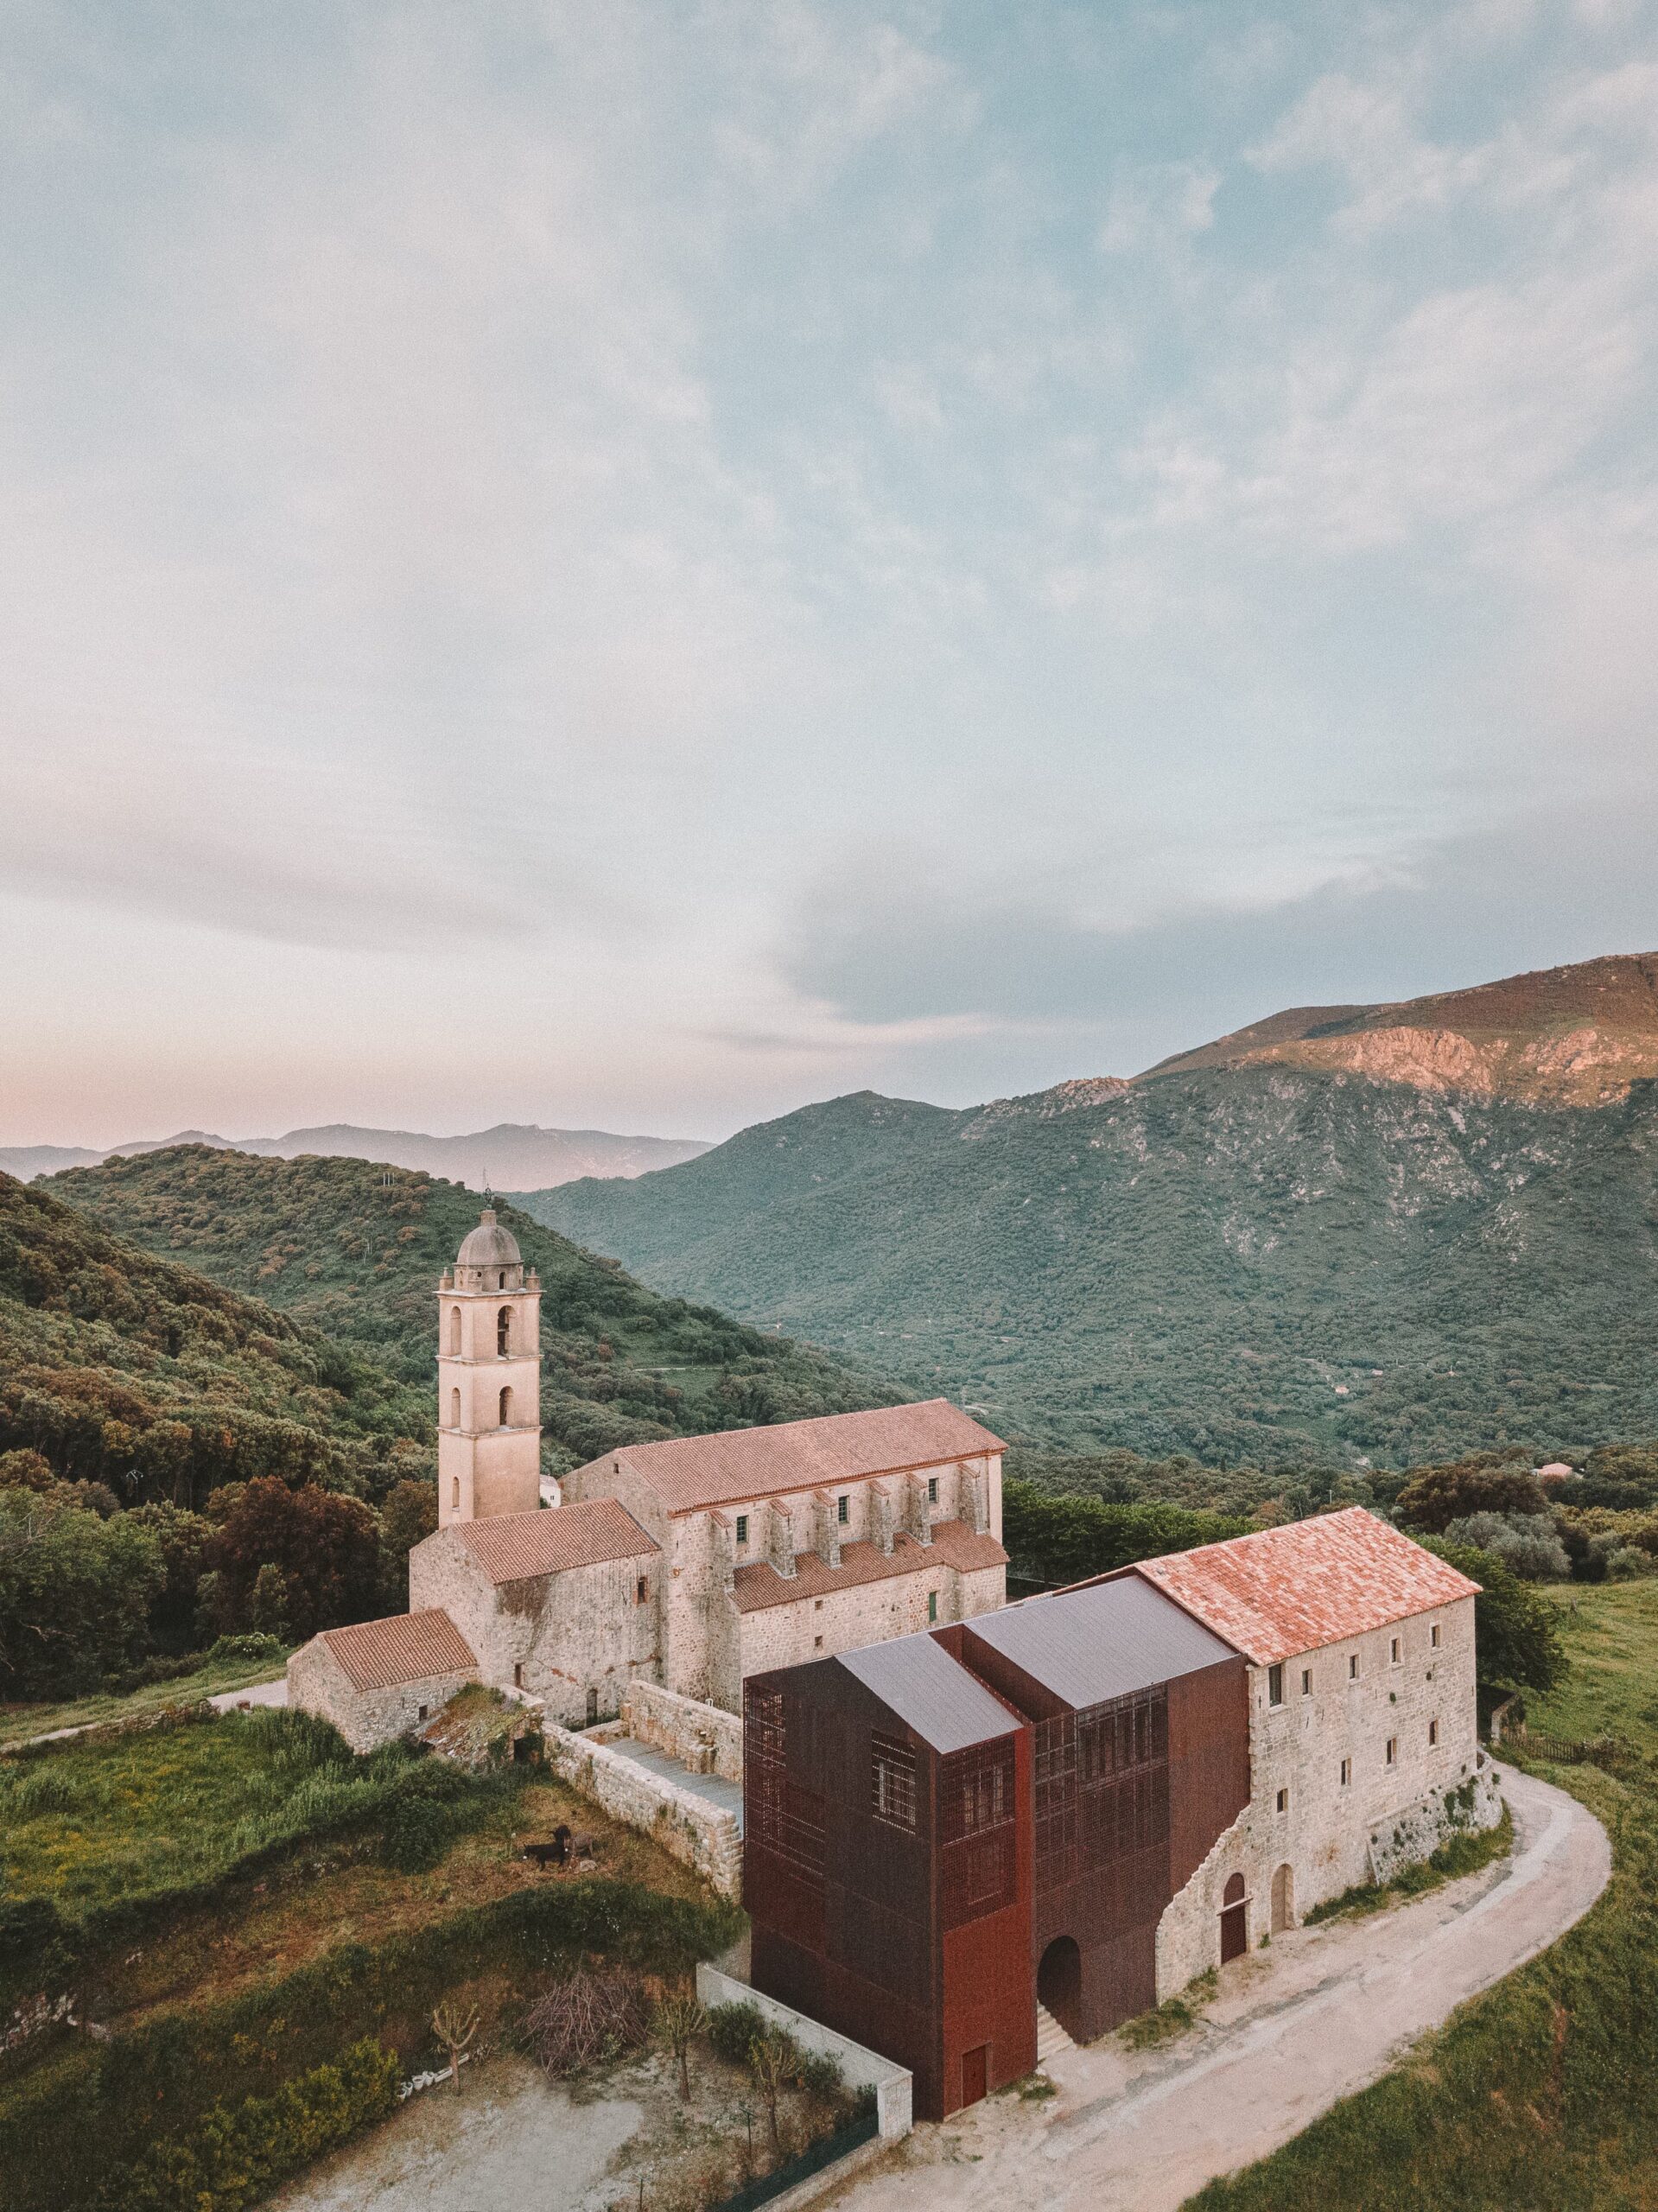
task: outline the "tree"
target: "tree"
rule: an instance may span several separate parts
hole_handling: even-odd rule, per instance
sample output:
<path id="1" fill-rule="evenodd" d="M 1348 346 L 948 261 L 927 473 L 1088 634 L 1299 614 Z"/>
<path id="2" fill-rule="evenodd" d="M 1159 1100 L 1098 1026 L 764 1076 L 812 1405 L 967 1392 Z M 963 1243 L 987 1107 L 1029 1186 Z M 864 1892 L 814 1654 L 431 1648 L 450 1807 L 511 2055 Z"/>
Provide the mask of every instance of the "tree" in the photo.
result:
<path id="1" fill-rule="evenodd" d="M 306 1484 L 294 1490 L 273 1476 L 250 1480 L 204 1551 L 205 1565 L 217 1574 L 216 1599 L 219 1628 L 228 1633 L 252 1625 L 252 1606 L 261 1569 L 268 1566 L 280 1570 L 288 1633 L 301 1642 L 321 1629 L 371 1616 L 379 1598 L 379 1540 L 374 1515 L 362 1501 Z"/>
<path id="2" fill-rule="evenodd" d="M 793 2052 L 779 2037 L 765 2035 L 755 2038 L 749 2050 L 748 2063 L 766 2113 L 770 2144 L 774 2158 L 780 2151 L 779 2108 L 781 2096 L 793 2072 Z"/>
<path id="3" fill-rule="evenodd" d="M 379 1512 L 380 1602 L 388 1612 L 403 1609 L 408 1604 L 408 1555 L 414 1545 L 435 1531 L 438 1524 L 437 1490 L 434 1480 L 410 1478 L 397 1483 L 386 1495 Z"/>
<path id="4" fill-rule="evenodd" d="M 152 1641 L 162 1650 L 180 1654 L 193 1647 L 204 1551 L 215 1531 L 206 1517 L 168 1503 L 156 1503 L 132 1508 L 127 1516 L 133 1525 L 149 1529 L 159 1541 L 165 1575 L 151 1609 L 150 1628 Z"/>
<path id="5" fill-rule="evenodd" d="M 1528 1464 L 1494 1453 L 1479 1453 L 1458 1461 L 1415 1469 L 1397 1497 L 1395 1511 L 1403 1526 L 1430 1534 L 1442 1534 L 1451 1522 L 1480 1513 L 1533 1516 L 1548 1514 L 1550 1501 Z"/>
<path id="6" fill-rule="evenodd" d="M 254 1581 L 248 1608 L 249 1626 L 254 1630 L 283 1640 L 289 1632 L 289 1600 L 286 1581 L 281 1568 L 270 1561 L 260 1567 Z"/>
<path id="7" fill-rule="evenodd" d="M 685 1987 L 665 1997 L 657 2006 L 652 2024 L 660 2044 L 670 2052 L 677 2069 L 681 2101 L 689 2101 L 691 2092 L 688 2058 L 691 2044 L 708 2027 L 708 2014 L 692 1990 Z"/>
<path id="8" fill-rule="evenodd" d="M 1182 1551 L 1246 1533 L 1256 1524 L 1252 1521 L 1162 1503 L 1109 1504 L 1087 1497 L 1049 1495 L 1026 1482 L 1008 1481 L 1003 1491 L 1003 1541 L 1018 1573 L 1051 1585 L 1070 1583 L 1167 1553 Z"/>
<path id="9" fill-rule="evenodd" d="M 475 2035 L 480 2021 L 479 2009 L 474 2005 L 463 2011 L 458 2000 L 451 1999 L 440 2004 L 431 2013 L 431 2024 L 434 2034 L 449 2052 L 451 2078 L 459 2094 L 461 2085 L 459 2069 L 462 2054 Z"/>
<path id="10" fill-rule="evenodd" d="M 60 1697 L 96 1688 L 137 1662 L 147 1644 L 149 1612 L 166 1577 L 160 1543 L 154 1533 L 120 1514 L 109 1520 L 48 1494 L 15 1487 L 0 1490 L 0 1696 L 25 1700 Z"/>
<path id="11" fill-rule="evenodd" d="M 1564 1681 L 1569 1664 L 1559 1635 L 1557 1607 L 1536 1586 L 1523 1581 L 1491 1552 L 1433 1539 L 1420 1539 L 1425 1548 L 1483 1586 L 1475 1605 L 1478 1680 L 1483 1686 L 1508 1690 L 1529 1688 L 1545 1695 Z"/>

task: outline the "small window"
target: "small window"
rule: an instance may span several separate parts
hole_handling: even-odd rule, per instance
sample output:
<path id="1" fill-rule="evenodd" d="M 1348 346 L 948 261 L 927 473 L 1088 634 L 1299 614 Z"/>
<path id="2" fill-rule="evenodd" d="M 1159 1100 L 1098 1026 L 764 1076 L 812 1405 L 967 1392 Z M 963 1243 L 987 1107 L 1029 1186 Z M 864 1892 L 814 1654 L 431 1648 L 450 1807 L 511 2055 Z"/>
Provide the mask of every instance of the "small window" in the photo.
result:
<path id="1" fill-rule="evenodd" d="M 736 1542 L 740 1545 L 746 1544 L 748 1540 L 748 1516 L 744 1513 L 736 1516 L 735 1530 Z"/>
<path id="2" fill-rule="evenodd" d="M 1267 1675 L 1268 1704 L 1275 1707 L 1284 1703 L 1284 1670 L 1281 1664 L 1274 1664 L 1269 1667 Z"/>
<path id="3" fill-rule="evenodd" d="M 837 1500 L 836 1510 L 836 1518 L 839 1524 L 847 1525 L 849 1522 L 849 1499 L 848 1494 L 841 1494 Z"/>
<path id="4" fill-rule="evenodd" d="M 460 1479 L 458 1476 L 452 1478 L 452 1510 L 458 1510 L 461 1504 L 461 1487 Z"/>
<path id="5" fill-rule="evenodd" d="M 1397 1752 L 1397 1738 L 1390 1738 L 1387 1740 L 1386 1750 L 1386 1764 L 1390 1766 L 1396 1764 Z"/>
<path id="6" fill-rule="evenodd" d="M 1301 1693 L 1303 1696 L 1310 1696 L 1312 1693 L 1312 1674 L 1311 1669 L 1301 1670 Z"/>
<path id="7" fill-rule="evenodd" d="M 823 1643 L 823 1637 L 819 1633 L 814 1637 L 814 1650 L 822 1650 Z"/>
<path id="8" fill-rule="evenodd" d="M 1276 1794 L 1276 1810 L 1280 1815 L 1287 1813 L 1289 1802 L 1289 1792 L 1287 1788 L 1280 1788 Z"/>
<path id="9" fill-rule="evenodd" d="M 429 1706 L 422 1704 L 418 1707 L 417 1713 L 417 1719 L 421 1722 L 427 1721 L 429 1715 Z"/>
<path id="10" fill-rule="evenodd" d="M 1441 1628 L 1439 1624 L 1436 1623 L 1431 1625 L 1430 1636 L 1432 1647 L 1437 1649 L 1441 1645 Z"/>
<path id="11" fill-rule="evenodd" d="M 937 1476 L 929 1477 L 927 1483 L 927 1495 L 929 1503 L 936 1504 L 938 1499 L 938 1481 Z"/>
<path id="12" fill-rule="evenodd" d="M 928 1597 L 927 1618 L 930 1624 L 936 1623 L 937 1618 L 937 1592 L 931 1592 Z"/>
<path id="13" fill-rule="evenodd" d="M 1349 1680 L 1356 1680 L 1359 1675 L 1360 1669 L 1359 1654 L 1350 1654 L 1349 1667 Z"/>
<path id="14" fill-rule="evenodd" d="M 1428 1728 L 1428 1742 L 1430 1746 L 1437 1746 L 1439 1740 L 1439 1724 L 1437 1719 L 1429 1720 Z"/>
<path id="15" fill-rule="evenodd" d="M 640 1575 L 636 1581 L 636 1605 L 642 1605 L 647 1602 L 649 1594 L 648 1578 Z"/>
<path id="16" fill-rule="evenodd" d="M 1350 1785 L 1351 1781 L 1352 1763 L 1350 1758 L 1342 1759 L 1340 1765 L 1340 1783 L 1343 1787 Z"/>
<path id="17" fill-rule="evenodd" d="M 872 1737 L 872 1810 L 875 1818 L 897 1827 L 913 1832 L 916 1826 L 915 1754 L 910 1745 L 882 1734 Z"/>
<path id="18" fill-rule="evenodd" d="M 1401 1639 L 1395 1636 L 1390 1642 L 1390 1663 L 1396 1665 L 1401 1663 Z"/>
<path id="19" fill-rule="evenodd" d="M 510 1386 L 500 1389 L 499 1402 L 499 1426 L 504 1428 L 512 1426 L 512 1390 Z"/>
<path id="20" fill-rule="evenodd" d="M 522 1662 L 514 1664 L 513 1674 L 514 1688 L 523 1688 L 524 1671 Z"/>

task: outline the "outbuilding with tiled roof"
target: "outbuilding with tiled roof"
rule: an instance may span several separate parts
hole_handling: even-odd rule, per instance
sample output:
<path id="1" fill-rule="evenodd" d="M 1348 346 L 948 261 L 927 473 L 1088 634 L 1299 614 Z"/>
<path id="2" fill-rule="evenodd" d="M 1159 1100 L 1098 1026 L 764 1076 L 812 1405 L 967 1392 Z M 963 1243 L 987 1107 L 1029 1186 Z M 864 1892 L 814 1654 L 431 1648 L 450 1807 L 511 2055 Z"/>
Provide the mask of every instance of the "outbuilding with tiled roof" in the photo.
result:
<path id="1" fill-rule="evenodd" d="M 477 1655 L 446 1611 L 426 1607 L 410 1613 L 322 1630 L 290 1658 L 288 1668 L 289 1702 L 330 1719 L 354 1750 L 363 1752 L 420 1726 L 441 1709 L 461 1688 L 480 1678 Z"/>

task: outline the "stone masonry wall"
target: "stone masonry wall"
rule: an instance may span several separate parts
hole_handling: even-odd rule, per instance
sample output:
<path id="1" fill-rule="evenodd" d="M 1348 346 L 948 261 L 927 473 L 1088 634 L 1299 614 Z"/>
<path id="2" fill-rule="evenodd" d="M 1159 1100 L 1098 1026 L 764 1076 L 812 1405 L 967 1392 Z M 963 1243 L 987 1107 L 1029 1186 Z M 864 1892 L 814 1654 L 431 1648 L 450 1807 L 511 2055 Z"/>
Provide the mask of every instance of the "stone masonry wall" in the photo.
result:
<path id="1" fill-rule="evenodd" d="M 1371 1838 L 1405 1822 L 1413 1808 L 1476 1778 L 1480 1770 L 1475 1688 L 1474 1600 L 1464 1599 L 1366 1635 L 1291 1658 L 1283 1664 L 1281 1704 L 1271 1704 L 1269 1669 L 1250 1669 L 1251 1800 L 1162 1916 L 1157 1943 L 1157 1991 L 1160 2002 L 1219 1961 L 1219 1913 L 1226 1882 L 1236 1872 L 1244 1874 L 1250 1948 L 1274 1926 L 1275 1876 L 1279 1924 L 1297 1925 L 1311 1907 L 1373 1879 Z"/>
<path id="2" fill-rule="evenodd" d="M 743 1777 L 743 1723 L 737 1715 L 706 1703 L 689 1699 L 658 1686 L 636 1681 L 623 1694 L 621 1721 L 632 1738 L 662 1751 L 695 1773 L 704 1773 L 740 1784 Z"/>
<path id="3" fill-rule="evenodd" d="M 805 1597 L 732 1617 L 734 1633 L 725 1664 L 713 1685 L 716 1701 L 740 1711 L 740 1682 L 749 1675 L 823 1657 L 962 1619 L 1000 1606 L 1005 1599 L 1005 1569 L 1000 1566 L 964 1573 L 935 1560 L 904 1574 L 860 1585 L 821 1598 Z M 930 1619 L 928 1598 L 937 1598 L 936 1611 Z"/>
<path id="4" fill-rule="evenodd" d="M 736 1815 L 663 1780 L 635 1761 L 548 1720 L 543 1732 L 548 1759 L 556 1774 L 614 1817 L 640 1830 L 670 1854 L 702 1877 L 721 1895 L 739 1900 L 741 1891 L 742 1845 Z"/>
<path id="5" fill-rule="evenodd" d="M 354 1752 L 365 1753 L 412 1731 L 424 1720 L 440 1712 L 462 1686 L 479 1678 L 474 1671 L 467 1670 L 425 1678 L 374 1691 L 358 1691 L 320 1639 L 314 1639 L 291 1656 L 287 1669 L 289 1705 L 312 1713 L 331 1721 Z"/>

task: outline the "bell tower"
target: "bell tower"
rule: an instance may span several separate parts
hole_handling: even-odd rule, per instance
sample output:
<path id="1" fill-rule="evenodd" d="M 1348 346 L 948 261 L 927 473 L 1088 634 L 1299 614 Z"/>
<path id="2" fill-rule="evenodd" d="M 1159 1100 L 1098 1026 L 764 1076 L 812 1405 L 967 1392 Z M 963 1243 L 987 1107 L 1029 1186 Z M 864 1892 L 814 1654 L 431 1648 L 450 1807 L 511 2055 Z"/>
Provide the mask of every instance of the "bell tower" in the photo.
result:
<path id="1" fill-rule="evenodd" d="M 439 1525 L 535 1510 L 538 1508 L 540 1466 L 538 1276 L 524 1269 L 518 1241 L 487 1207 L 439 1284 Z"/>

